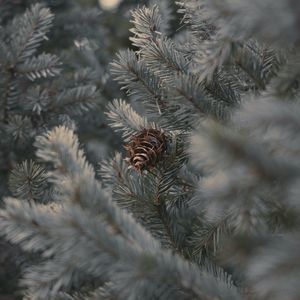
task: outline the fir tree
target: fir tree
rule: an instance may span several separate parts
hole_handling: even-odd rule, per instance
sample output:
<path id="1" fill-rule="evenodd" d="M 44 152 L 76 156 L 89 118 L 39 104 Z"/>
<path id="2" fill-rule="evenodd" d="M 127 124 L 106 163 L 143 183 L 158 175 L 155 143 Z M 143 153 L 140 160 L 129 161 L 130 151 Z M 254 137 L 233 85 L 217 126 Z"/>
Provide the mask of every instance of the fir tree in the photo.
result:
<path id="1" fill-rule="evenodd" d="M 15 1 L 0 1 L 0 92 L 0 133 L 1 137 L 0 148 L 0 160 L 1 172 L 0 197 L 12 195 L 24 200 L 46 203 L 52 200 L 52 185 L 46 174 L 47 166 L 35 161 L 33 144 L 35 137 L 61 123 L 74 129 L 84 141 L 88 156 L 92 161 L 96 161 L 105 154 L 109 147 L 114 148 L 118 141 L 106 124 L 103 112 L 107 100 L 120 94 L 108 78 L 108 65 L 113 47 L 118 48 L 122 43 L 121 39 L 117 42 L 109 38 L 106 21 L 111 17 L 108 13 L 102 12 L 96 7 L 84 7 L 77 1 L 35 1 L 17 0 Z M 13 247 L 1 240 L 0 253 L 1 258 L 0 273 L 0 292 L 14 289 L 13 284 L 19 277 L 16 270 L 20 265 L 28 263 L 17 247 Z M 123 12 L 116 11 L 115 16 L 121 19 Z M 96 139 L 103 141 L 95 143 Z M 4 205 L 1 198 L 0 205 Z"/>
<path id="2" fill-rule="evenodd" d="M 121 51 L 111 65 L 111 73 L 128 95 L 128 101 L 116 98 L 107 107 L 107 117 L 112 128 L 121 133 L 128 154 L 117 153 L 110 159 L 101 160 L 97 171 L 87 160 L 73 127 L 62 125 L 53 128 L 35 138 L 36 155 L 39 161 L 49 166 L 46 173 L 36 168 L 37 186 L 30 193 L 39 193 L 45 175 L 53 186 L 52 203 L 47 205 L 7 197 L 0 215 L 1 232 L 10 242 L 18 244 L 25 250 L 41 254 L 41 262 L 27 268 L 21 281 L 25 299 L 296 299 L 300 296 L 298 284 L 299 274 L 299 130 L 299 61 L 298 56 L 299 24 L 299 5 L 290 1 L 248 1 L 188 0 L 177 3 L 182 19 L 182 28 L 174 35 L 169 32 L 170 13 L 166 6 L 154 6 L 138 8 L 132 12 L 132 50 Z M 28 165 L 22 165 L 21 169 L 32 172 Z"/>

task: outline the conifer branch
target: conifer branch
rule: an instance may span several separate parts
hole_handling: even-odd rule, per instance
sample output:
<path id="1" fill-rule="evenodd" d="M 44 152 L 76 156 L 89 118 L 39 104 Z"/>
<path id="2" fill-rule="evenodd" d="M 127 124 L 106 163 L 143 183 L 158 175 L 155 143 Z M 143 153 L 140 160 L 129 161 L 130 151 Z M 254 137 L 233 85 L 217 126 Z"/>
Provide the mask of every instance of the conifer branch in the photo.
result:
<path id="1" fill-rule="evenodd" d="M 115 99 L 113 102 L 108 105 L 109 111 L 106 115 L 107 115 L 110 120 L 110 125 L 117 130 L 123 131 L 123 136 L 126 142 L 133 134 L 138 132 L 145 128 L 153 127 L 153 124 L 149 123 L 145 117 L 142 117 L 135 112 L 130 105 L 123 100 L 119 100 Z"/>
<path id="2" fill-rule="evenodd" d="M 9 179 L 9 187 L 14 196 L 22 199 L 31 200 L 38 200 L 42 197 L 47 186 L 46 182 L 47 178 L 45 169 L 31 160 L 29 161 L 25 161 L 18 165 L 11 173 Z"/>
<path id="3" fill-rule="evenodd" d="M 26 11 L 24 15 L 14 20 L 11 26 L 10 31 L 16 33 L 10 43 L 11 47 L 12 55 L 12 62 L 14 66 L 18 63 L 24 62 L 28 58 L 33 55 L 38 47 L 45 38 L 46 40 L 46 34 L 51 27 L 53 22 L 54 16 L 48 8 L 45 8 L 39 4 L 33 5 L 31 9 Z"/>
<path id="4" fill-rule="evenodd" d="M 57 76 L 60 72 L 60 63 L 57 57 L 54 55 L 47 54 L 43 53 L 44 54 L 41 54 L 37 57 L 33 57 L 28 59 L 22 64 L 17 66 L 16 68 L 16 72 L 26 75 L 28 79 L 33 81 L 40 78 L 44 78 Z"/>

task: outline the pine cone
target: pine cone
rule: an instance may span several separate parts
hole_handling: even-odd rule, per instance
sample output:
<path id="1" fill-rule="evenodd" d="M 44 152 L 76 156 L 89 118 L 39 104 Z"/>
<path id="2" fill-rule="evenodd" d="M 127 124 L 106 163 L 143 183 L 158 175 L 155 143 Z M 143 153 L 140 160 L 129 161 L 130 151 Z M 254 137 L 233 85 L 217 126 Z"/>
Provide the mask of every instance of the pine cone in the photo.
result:
<path id="1" fill-rule="evenodd" d="M 156 129 L 144 129 L 136 135 L 132 136 L 131 140 L 128 145 L 125 146 L 125 148 L 128 152 L 128 157 L 126 160 L 140 173 L 144 170 L 149 170 L 153 169 L 156 165 L 163 157 L 166 151 L 167 143 L 165 134 L 161 131 Z"/>

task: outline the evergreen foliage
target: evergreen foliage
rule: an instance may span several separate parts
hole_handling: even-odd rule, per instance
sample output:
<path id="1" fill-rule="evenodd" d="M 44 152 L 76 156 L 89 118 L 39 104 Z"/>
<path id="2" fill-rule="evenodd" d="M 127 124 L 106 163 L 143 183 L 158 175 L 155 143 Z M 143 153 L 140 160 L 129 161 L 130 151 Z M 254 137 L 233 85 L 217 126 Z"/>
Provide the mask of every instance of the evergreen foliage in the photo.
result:
<path id="1" fill-rule="evenodd" d="M 1 80 L 0 84 L 1 94 L 0 104 L 1 108 L 1 164 L 4 168 L 9 169 L 23 158 L 29 158 L 32 152 L 31 145 L 35 136 L 56 125 L 68 120 L 69 117 L 73 118 L 84 113 L 97 106 L 97 100 L 99 96 L 96 85 L 92 82 L 85 83 L 77 82 L 79 77 L 87 76 L 86 71 L 79 70 L 70 78 L 70 82 L 61 79 L 67 75 L 62 72 L 62 63 L 57 55 L 37 52 L 43 41 L 47 40 L 47 35 L 53 25 L 54 16 L 49 9 L 38 3 L 29 8 L 22 14 L 17 16 L 11 21 L 7 21 L 1 29 L 1 47 L 0 56 Z"/>
<path id="2" fill-rule="evenodd" d="M 293 1 L 252 1 L 186 0 L 177 3 L 183 26 L 172 36 L 170 22 L 172 18 L 171 7 L 166 0 L 160 5 L 143 6 L 132 11 L 132 50 L 121 50 L 111 65 L 111 74 L 128 96 L 128 101 L 116 99 L 107 105 L 106 115 L 112 128 L 120 132 L 125 143 L 142 130 L 153 128 L 165 133 L 167 144 L 164 158 L 155 167 L 140 174 L 128 166 L 123 153 L 118 152 L 112 157 L 101 160 L 97 170 L 88 161 L 72 122 L 38 131 L 35 138 L 36 157 L 41 165 L 31 161 L 19 165 L 18 170 L 11 173 L 9 183 L 15 197 L 5 197 L 5 207 L 0 212 L 0 232 L 8 241 L 20 245 L 22 249 L 40 255 L 40 262 L 27 267 L 20 283 L 25 299 L 277 299 L 293 300 L 300 298 L 299 277 L 299 224 L 300 171 L 299 156 L 299 54 L 299 5 Z M 17 44 L 24 45 L 8 53 L 15 71 L 11 73 L 6 64 L 1 64 L 7 88 L 3 102 L 3 128 L 10 128 L 10 137 L 17 143 L 30 130 L 31 118 L 18 108 L 19 66 L 29 83 L 37 78 L 55 75 L 57 59 L 46 54 L 32 58 L 33 52 L 42 40 L 39 31 L 32 35 L 28 46 L 24 37 L 35 21 L 43 34 L 47 31 L 52 17 L 48 10 L 36 5 L 21 18 L 4 27 L 2 48 Z M 75 113 L 94 107 L 81 98 L 92 99 L 97 88 L 81 86 L 62 91 L 50 104 L 62 110 L 70 104 L 70 115 L 74 112 L 73 101 L 80 103 Z M 45 205 L 35 200 L 43 195 L 44 177 L 51 186 L 51 202 Z M 24 23 L 22 36 L 11 40 L 6 38 L 10 28 L 19 22 Z M 33 177 L 27 186 L 19 185 L 22 176 Z M 44 104 L 45 119 L 56 109 Z M 40 98 L 45 98 L 42 87 L 38 87 Z"/>
<path id="3" fill-rule="evenodd" d="M 108 127 L 103 112 L 107 99 L 120 96 L 116 86 L 108 76 L 108 64 L 111 60 L 113 49 L 119 48 L 127 37 L 122 37 L 117 41 L 113 38 L 109 38 L 107 24 L 112 14 L 103 12 L 97 7 L 82 6 L 85 1 L 33 1 L 21 0 L 7 1 L 0 1 L 0 140 L 0 206 L 3 207 L 2 196 L 12 195 L 24 200 L 46 203 L 51 202 L 53 189 L 46 173 L 48 166 L 35 161 L 33 144 L 35 137 L 60 124 L 73 128 L 85 142 L 86 153 L 94 163 L 107 154 L 108 149 L 115 148 L 120 139 Z M 21 255 L 18 247 L 14 247 L 0 240 L 0 294 L 16 290 L 16 283 L 20 276 L 16 271 L 21 265 L 28 265 L 28 255 Z M 125 21 L 124 11 L 114 11 L 115 20 Z M 126 10 L 124 4 L 121 9 Z"/>

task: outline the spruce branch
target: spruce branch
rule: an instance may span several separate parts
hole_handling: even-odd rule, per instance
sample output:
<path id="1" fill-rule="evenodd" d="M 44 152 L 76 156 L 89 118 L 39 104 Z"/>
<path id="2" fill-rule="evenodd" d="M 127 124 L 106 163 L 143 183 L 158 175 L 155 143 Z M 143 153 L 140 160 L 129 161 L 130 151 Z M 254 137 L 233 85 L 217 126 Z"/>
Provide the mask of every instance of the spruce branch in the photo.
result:
<path id="1" fill-rule="evenodd" d="M 230 235 L 232 229 L 228 225 L 228 219 L 230 218 L 230 214 L 224 214 L 221 216 L 216 217 L 218 218 L 207 220 L 198 220 L 194 226 L 192 234 L 188 238 L 188 243 L 192 250 L 191 256 L 194 261 L 198 261 L 202 263 L 208 258 L 212 259 L 215 258 L 219 251 L 221 242 L 225 237 Z"/>
<path id="2" fill-rule="evenodd" d="M 23 64 L 16 66 L 16 72 L 20 73 L 18 74 L 26 75 L 29 80 L 33 81 L 40 78 L 54 77 L 60 74 L 60 66 L 61 64 L 57 56 L 43 53 L 36 57 L 28 58 Z"/>
<path id="3" fill-rule="evenodd" d="M 260 298 L 271 297 L 276 300 L 287 296 L 287 290 L 288 292 L 288 298 L 291 299 L 299 297 L 299 289 L 295 288 L 295 280 L 298 276 L 299 268 L 298 260 L 299 252 L 296 250 L 299 245 L 299 238 L 298 234 L 287 234 L 287 235 L 274 238 L 270 241 L 253 256 L 248 263 L 246 276 L 251 283 L 251 287 Z M 258 261 L 260 264 L 258 267 Z"/>
<path id="4" fill-rule="evenodd" d="M 51 241 L 49 231 L 45 230 L 47 226 L 51 227 L 51 224 L 56 221 L 52 219 L 51 214 L 44 208 L 45 206 L 18 200 L 11 198 L 6 198 L 6 209 L 1 211 L 0 217 L 1 229 L 2 234 L 8 237 L 12 242 L 17 243 L 26 251 L 41 251 L 48 249 L 46 256 L 50 257 L 53 253 L 53 249 L 50 251 Z"/>
<path id="5" fill-rule="evenodd" d="M 190 61 L 177 49 L 177 47 L 172 40 L 162 35 L 163 36 L 150 39 L 148 43 L 140 46 L 140 51 L 141 59 L 153 74 L 159 78 L 163 87 L 178 88 L 176 78 L 183 76 L 190 76 Z M 217 102 L 222 94 L 221 101 L 231 101 L 226 99 L 231 96 L 223 92 L 221 95 L 221 91 L 226 91 L 232 95 L 233 91 L 228 84 L 222 84 L 221 80 L 217 81 L 218 77 L 215 77 L 215 86 L 219 86 L 219 93 L 215 92 L 213 88 L 208 83 L 203 85 L 204 89 L 213 97 L 216 97 Z M 142 38 L 143 34 L 136 28 L 136 35 Z M 154 9 L 152 13 L 158 15 L 157 18 L 159 18 L 159 11 Z M 208 68 L 205 68 L 206 72 Z M 146 7 L 145 10 L 146 15 Z"/>
<path id="6" fill-rule="evenodd" d="M 30 114 L 35 113 L 39 115 L 47 111 L 47 107 L 48 107 L 51 100 L 51 99 L 47 90 L 38 85 L 39 86 L 35 86 L 28 89 L 26 94 L 25 97 L 25 101 L 23 109 L 24 112 Z"/>
<path id="7" fill-rule="evenodd" d="M 208 176 L 201 181 L 198 197 L 207 201 L 206 214 L 213 217 L 230 213 L 232 215 L 229 224 L 234 234 L 251 234 L 266 233 L 268 226 L 265 216 L 269 203 L 265 200 L 270 198 L 269 193 L 276 192 L 274 201 L 283 202 L 279 199 L 284 199 L 288 193 L 287 188 L 284 183 L 289 182 L 294 176 L 298 176 L 298 166 L 292 163 L 288 160 L 281 160 L 279 156 L 273 155 L 266 145 L 262 146 L 259 142 L 252 137 L 250 145 L 247 137 L 235 131 L 210 125 L 208 137 L 202 128 L 202 138 L 194 140 L 193 144 L 195 149 L 191 151 L 198 151 L 195 157 L 200 165 L 202 165 Z M 222 147 L 222 154 L 219 150 L 213 153 L 213 149 L 217 149 Z M 203 152 L 199 156 L 199 148 Z M 208 144 L 213 141 L 213 146 Z"/>
<path id="8" fill-rule="evenodd" d="M 5 130 L 8 135 L 15 145 L 18 145 L 23 143 L 27 141 L 32 137 L 32 124 L 29 118 L 18 115 L 15 115 L 8 118 L 8 123 L 9 124 L 5 125 Z"/>
<path id="9" fill-rule="evenodd" d="M 35 207 L 28 207 L 23 203 L 20 208 L 20 202 L 17 201 L 7 200 L 7 204 L 12 208 L 8 210 L 13 218 L 8 218 L 7 212 L 1 214 L 1 223 L 5 231 L 3 231 L 12 241 L 21 242 L 24 248 L 31 247 L 33 239 L 35 239 L 37 233 L 38 241 L 48 241 L 49 246 L 45 243 L 37 245 L 37 249 L 42 249 L 46 252 L 43 253 L 48 256 L 54 251 L 58 251 L 66 262 L 72 262 L 79 269 L 83 268 L 93 276 L 112 276 L 117 270 L 128 274 L 128 268 L 136 267 L 138 272 L 139 276 L 152 278 L 152 274 L 159 277 L 161 283 L 163 278 L 166 282 L 184 289 L 191 295 L 202 298 L 207 299 L 213 295 L 217 295 L 223 299 L 238 299 L 238 294 L 228 283 L 217 279 L 205 271 L 201 272 L 198 268 L 187 263 L 178 257 L 175 259 L 174 255 L 168 252 L 145 253 L 131 243 L 127 242 L 120 237 L 112 234 L 109 229 L 102 226 L 98 218 L 92 217 L 90 214 L 75 207 L 66 207 L 62 212 L 54 214 L 51 219 L 35 212 Z M 28 226 L 30 223 L 30 229 L 25 236 L 16 235 L 20 227 Z M 65 251 L 70 249 L 76 249 L 76 260 Z M 132 290 L 124 288 L 126 282 L 122 281 L 123 293 L 128 296 Z M 13 219 L 19 219 L 18 225 L 14 223 Z M 84 259 L 87 253 L 90 258 L 89 260 Z M 118 262 L 120 258 L 123 263 L 119 265 Z M 29 214 L 25 217 L 24 211 Z M 66 240 L 66 233 L 69 238 Z M 81 235 L 81 239 L 76 238 Z M 47 247 L 46 250 L 42 248 Z"/>
<path id="10" fill-rule="evenodd" d="M 141 48 L 141 54 L 148 68 L 157 76 L 163 81 L 161 82 L 166 82 L 170 85 L 174 85 L 173 79 L 175 74 L 187 73 L 189 63 L 181 52 L 178 51 L 173 41 L 170 39 L 164 37 L 153 41 L 149 42 L 145 48 Z"/>
<path id="11" fill-rule="evenodd" d="M 266 0 L 262 2 L 258 0 L 250 2 L 243 0 L 236 2 L 232 1 L 222 2 L 218 0 L 208 1 L 208 0 L 203 1 L 211 20 L 219 26 L 225 34 L 228 34 L 236 39 L 245 39 L 258 38 L 262 43 L 272 44 L 277 47 L 279 46 L 282 48 L 294 46 L 299 37 L 299 30 L 296 25 L 298 20 L 299 6 L 292 2 L 284 1 L 273 5 L 272 0 Z M 276 24 L 274 24 L 273 20 L 277 20 Z"/>
<path id="12" fill-rule="evenodd" d="M 17 107 L 19 99 L 21 93 L 19 84 L 19 80 L 17 79 L 15 75 L 10 72 L 9 72 L 8 76 L 5 77 L 4 85 L 3 98 L 3 113 L 2 120 L 4 123 L 8 123 L 8 119 L 10 116 L 10 111 Z"/>
<path id="13" fill-rule="evenodd" d="M 130 50 L 125 51 L 120 51 L 117 55 L 117 60 L 114 60 L 111 66 L 111 71 L 115 79 L 123 86 L 122 88 L 127 90 L 127 93 L 135 99 L 139 101 L 143 101 L 148 109 L 155 111 L 156 115 L 158 110 L 163 109 L 164 99 L 161 82 L 158 77 L 153 74 L 147 67 L 143 61 L 139 60 L 134 52 Z"/>
<path id="14" fill-rule="evenodd" d="M 44 193 L 47 186 L 47 179 L 46 170 L 41 166 L 31 160 L 27 161 L 24 161 L 13 169 L 10 175 L 8 184 L 11 191 L 14 196 L 22 199 L 31 200 L 37 200 L 37 201 L 41 199 Z"/>
<path id="15" fill-rule="evenodd" d="M 126 171 L 128 168 L 128 163 L 123 159 L 121 154 L 120 152 L 116 152 L 114 156 L 110 159 L 108 159 L 104 160 L 99 163 L 99 168 L 97 172 L 101 179 L 101 182 L 105 185 L 112 188 L 112 187 L 117 181 L 121 181 L 123 180 L 122 175 L 126 173 Z"/>
<path id="16" fill-rule="evenodd" d="M 54 16 L 48 8 L 44 8 L 41 4 L 36 4 L 26 11 L 24 15 L 19 17 L 14 20 L 9 29 L 11 33 L 16 32 L 10 42 L 11 49 L 12 63 L 14 67 L 16 64 L 24 62 L 28 58 L 32 56 L 40 45 L 42 41 L 46 39 L 46 34 L 51 27 L 53 22 Z"/>
<path id="17" fill-rule="evenodd" d="M 35 146 L 37 149 L 36 156 L 45 162 L 51 162 L 54 166 L 57 169 L 64 174 L 69 174 L 74 176 L 81 171 L 84 171 L 84 175 L 93 179 L 95 175 L 92 166 L 86 162 L 83 150 L 79 148 L 79 142 L 77 136 L 70 130 L 63 126 L 55 128 L 44 135 L 37 137 L 35 142 Z"/>
<path id="18" fill-rule="evenodd" d="M 147 46 L 149 40 L 156 40 L 157 37 L 161 35 L 162 29 L 162 23 L 161 16 L 159 13 L 158 5 L 154 5 L 151 9 L 144 6 L 142 8 L 134 10 L 132 13 L 132 22 L 134 26 L 130 31 L 135 35 L 129 39 L 132 41 L 133 45 L 139 48 L 143 48 L 143 46 Z"/>
<path id="19" fill-rule="evenodd" d="M 298 165 L 297 160 L 299 148 L 299 139 L 298 135 L 299 129 L 299 120 L 298 116 L 299 112 L 299 106 L 297 102 L 285 103 L 278 99 L 277 100 L 271 99 L 267 96 L 262 96 L 259 101 L 249 101 L 242 106 L 242 109 L 235 114 L 233 119 L 233 123 L 236 124 L 244 130 L 250 131 L 254 131 L 254 137 L 260 136 L 261 143 L 273 154 L 274 158 L 279 160 L 286 164 L 287 168 L 289 164 L 291 167 L 290 171 L 286 173 L 281 170 L 283 176 L 290 174 L 291 178 L 287 177 L 286 180 L 289 180 L 298 173 L 297 169 Z M 285 180 L 282 177 L 281 180 Z"/>
<path id="20" fill-rule="evenodd" d="M 91 84 L 79 86 L 61 91 L 56 97 L 48 106 L 48 111 L 53 112 L 63 111 L 69 114 L 74 115 L 82 115 L 93 108 L 95 108 L 97 104 L 96 101 L 98 97 L 98 91 L 96 86 Z"/>
<path id="21" fill-rule="evenodd" d="M 74 265 L 67 262 L 61 257 L 54 257 L 52 259 L 35 266 L 28 267 L 24 272 L 23 278 L 21 279 L 20 286 L 28 289 L 24 290 L 24 299 L 47 299 L 56 298 L 63 291 L 70 291 L 74 285 L 79 285 L 79 283 L 82 283 L 84 276 L 89 277 L 74 267 Z"/>
<path id="22" fill-rule="evenodd" d="M 182 23 L 186 24 L 190 29 L 192 34 L 196 39 L 196 40 L 201 42 L 207 40 L 209 40 L 214 33 L 215 27 L 212 23 L 205 9 L 203 1 L 198 1 L 192 0 L 194 1 L 176 1 L 177 6 L 179 6 L 178 13 L 182 14 Z"/>
<path id="23" fill-rule="evenodd" d="M 149 249 L 156 248 L 157 242 L 153 240 L 150 236 L 142 227 L 138 226 L 129 215 L 123 213 L 110 199 L 109 193 L 101 188 L 100 183 L 95 180 L 95 175 L 94 170 L 91 165 L 87 163 L 82 150 L 79 147 L 78 139 L 71 130 L 63 126 L 54 129 L 43 136 L 37 138 L 35 145 L 38 149 L 37 156 L 44 161 L 53 163 L 57 170 L 50 174 L 58 179 L 55 182 L 60 191 L 61 198 L 65 197 L 65 201 L 79 204 L 83 207 L 91 208 L 95 213 L 104 212 L 108 217 L 108 219 L 116 223 L 120 232 L 124 232 L 138 240 L 140 244 Z"/>
<path id="24" fill-rule="evenodd" d="M 219 70 L 213 74 L 211 81 L 203 81 L 203 87 L 207 94 L 214 98 L 216 100 L 221 103 L 224 102 L 231 107 L 236 107 L 240 104 L 241 100 L 241 89 L 240 85 L 237 81 L 237 79 L 235 76 L 224 70 Z"/>
<path id="25" fill-rule="evenodd" d="M 292 51 L 294 52 L 288 54 L 285 61 L 279 65 L 278 70 L 275 76 L 271 80 L 269 84 L 266 89 L 266 94 L 270 97 L 275 97 L 279 99 L 292 99 L 298 95 L 299 75 L 299 68 L 300 58 L 297 50 Z"/>
<path id="26" fill-rule="evenodd" d="M 118 204 L 118 205 L 132 213 L 135 218 L 156 237 L 157 237 L 166 248 L 172 246 L 178 248 L 176 244 L 178 240 L 174 238 L 177 234 L 175 221 L 172 225 L 167 211 L 168 203 L 174 197 L 179 196 L 171 191 L 172 187 L 178 184 L 177 174 L 186 158 L 182 141 L 180 142 L 180 137 L 174 134 L 172 141 L 170 141 L 170 148 L 169 153 L 162 162 L 158 164 L 155 170 L 145 174 L 141 177 L 134 172 L 130 171 L 118 152 L 115 157 L 106 162 L 101 163 L 100 176 L 104 179 L 106 184 L 113 183 L 111 188 L 113 191 L 113 198 Z"/>
<path id="27" fill-rule="evenodd" d="M 245 162 L 250 168 L 254 167 L 255 174 L 259 176 L 266 181 L 272 181 L 275 179 L 282 179 L 287 178 L 296 172 L 297 172 L 289 162 L 285 161 L 269 156 L 267 149 L 260 145 L 247 142 L 245 137 L 240 133 L 232 131 L 227 128 L 221 128 L 221 126 L 215 123 L 210 125 L 207 123 L 203 128 L 202 133 L 195 136 L 192 142 L 195 148 L 191 152 L 195 154 L 194 157 L 200 164 L 206 167 L 208 172 L 216 170 L 224 169 L 233 162 L 239 163 L 239 161 Z M 229 155 L 225 160 L 220 152 L 216 150 L 214 159 L 211 150 L 213 149 L 217 149 L 222 145 L 225 155 Z M 206 150 L 199 156 L 197 152 L 201 148 Z M 211 133 L 205 133 L 205 128 Z M 217 143 L 213 146 L 210 142 Z M 227 160 L 231 156 L 232 161 Z"/>
<path id="28" fill-rule="evenodd" d="M 176 78 L 176 83 L 175 88 L 169 88 L 169 93 L 174 97 L 172 97 L 176 102 L 187 105 L 189 107 L 196 109 L 198 115 L 204 116 L 208 115 L 213 117 L 217 119 L 228 119 L 228 104 L 223 101 L 219 101 L 212 98 L 207 94 L 203 88 L 203 85 L 199 81 L 199 79 L 191 75 L 183 75 Z"/>
<path id="29" fill-rule="evenodd" d="M 162 21 L 161 20 L 160 27 L 162 33 L 166 34 L 166 35 L 170 33 L 171 28 L 171 22 L 172 22 L 174 18 L 172 6 L 172 2 L 169 0 L 164 0 L 160 1 L 156 0 L 151 0 L 149 4 L 147 5 L 150 7 L 154 7 L 156 4 L 160 12 Z"/>
<path id="30" fill-rule="evenodd" d="M 164 247 L 170 248 L 172 243 L 172 238 L 169 234 L 168 228 L 164 222 L 165 221 L 162 215 L 161 208 L 164 208 L 158 206 L 156 192 L 158 188 L 156 178 L 152 178 L 151 176 L 142 177 L 135 173 L 131 172 L 128 168 L 124 169 L 122 161 L 119 161 L 119 166 L 116 165 L 116 158 L 112 166 L 116 176 L 118 179 L 113 188 L 113 200 L 122 208 L 133 214 L 134 218 L 146 228 L 154 237 L 157 237 Z"/>
<path id="31" fill-rule="evenodd" d="M 139 115 L 134 111 L 130 105 L 123 100 L 116 99 L 107 105 L 109 110 L 106 114 L 110 120 L 110 126 L 114 128 L 119 131 L 122 131 L 123 137 L 126 142 L 133 134 L 138 132 L 145 128 L 152 127 L 154 124 L 148 122 L 146 118 Z"/>
<path id="32" fill-rule="evenodd" d="M 171 80 L 173 75 L 179 72 L 186 72 L 188 64 L 183 54 L 177 50 L 173 41 L 163 35 L 152 35 L 153 28 L 158 28 L 160 25 L 161 16 L 157 6 L 154 6 L 151 10 L 145 7 L 136 10 L 132 13 L 133 21 L 132 21 L 135 26 L 131 31 L 135 33 L 135 37 L 131 39 L 133 41 L 133 45 L 137 46 L 140 50 L 139 52 L 145 62 L 147 67 L 149 67 L 152 72 L 163 80 L 167 79 Z M 141 41 L 140 43 L 135 43 L 136 40 Z M 147 35 L 147 30 L 150 30 Z"/>

